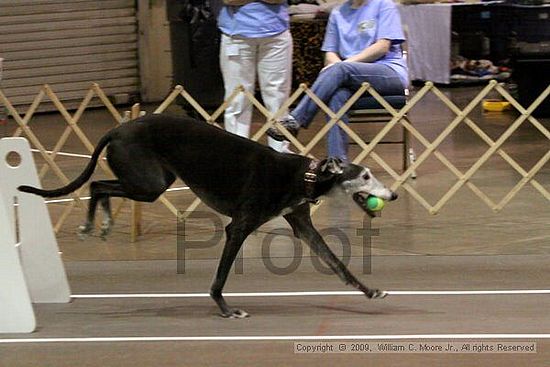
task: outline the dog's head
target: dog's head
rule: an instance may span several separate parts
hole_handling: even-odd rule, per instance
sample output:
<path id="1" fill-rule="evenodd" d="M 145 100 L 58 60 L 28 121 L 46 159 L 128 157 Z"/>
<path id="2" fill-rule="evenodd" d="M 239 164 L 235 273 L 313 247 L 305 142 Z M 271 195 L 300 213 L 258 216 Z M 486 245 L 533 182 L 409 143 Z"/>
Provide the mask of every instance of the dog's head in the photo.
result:
<path id="1" fill-rule="evenodd" d="M 339 189 L 352 196 L 355 202 L 366 212 L 372 217 L 376 214 L 368 209 L 364 203 L 368 196 L 375 196 L 386 201 L 392 201 L 397 199 L 398 195 L 389 189 L 382 183 L 376 179 L 368 168 L 353 164 L 348 164 L 337 158 L 329 158 L 319 163 L 319 169 L 320 181 L 327 180 L 335 180 L 335 184 L 331 190 Z"/>

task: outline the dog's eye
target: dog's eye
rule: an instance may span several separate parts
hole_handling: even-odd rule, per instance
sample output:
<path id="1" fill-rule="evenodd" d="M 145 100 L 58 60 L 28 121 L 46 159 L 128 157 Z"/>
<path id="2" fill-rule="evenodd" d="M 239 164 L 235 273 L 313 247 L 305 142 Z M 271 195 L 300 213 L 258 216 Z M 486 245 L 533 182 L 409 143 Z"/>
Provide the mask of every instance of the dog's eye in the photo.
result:
<path id="1" fill-rule="evenodd" d="M 368 174 L 370 173 L 365 173 L 363 177 L 363 179 L 368 180 L 372 177 Z"/>

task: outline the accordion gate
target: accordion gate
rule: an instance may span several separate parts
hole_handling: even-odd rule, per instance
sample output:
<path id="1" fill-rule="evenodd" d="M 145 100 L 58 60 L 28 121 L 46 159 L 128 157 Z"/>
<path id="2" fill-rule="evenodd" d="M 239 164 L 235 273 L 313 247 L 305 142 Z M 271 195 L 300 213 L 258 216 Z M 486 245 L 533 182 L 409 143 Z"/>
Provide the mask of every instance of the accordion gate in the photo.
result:
<path id="1" fill-rule="evenodd" d="M 271 114 L 252 94 L 240 87 L 235 89 L 228 99 L 210 115 L 183 87 L 178 84 L 153 113 L 162 113 L 180 96 L 186 101 L 209 123 L 217 126 L 216 121 L 236 96 L 242 92 L 265 118 L 267 122 L 250 138 L 257 142 L 296 100 L 306 93 L 330 119 L 305 146 L 280 125 L 278 126 L 300 154 L 311 156 L 311 151 L 335 124 L 339 125 L 362 150 L 352 162 L 359 163 L 368 156 L 383 168 L 394 180 L 391 186 L 392 190 L 402 187 L 425 208 L 432 214 L 437 214 L 464 184 L 496 213 L 506 206 L 525 185 L 530 184 L 546 201 L 550 201 L 550 193 L 534 177 L 550 159 L 550 148 L 528 172 L 501 148 L 508 138 L 527 120 L 550 141 L 550 132 L 531 114 L 550 95 L 550 84 L 527 109 L 522 106 L 497 82 L 491 81 L 462 110 L 457 106 L 436 87 L 428 81 L 409 101 L 401 110 L 394 110 L 368 83 L 364 83 L 339 111 L 333 111 L 314 94 L 305 84 L 301 84 L 275 114 Z M 41 179 L 50 168 L 64 186 L 70 181 L 55 161 L 70 136 L 73 132 L 91 154 L 95 148 L 78 124 L 93 98 L 98 98 L 113 117 L 116 125 L 142 114 L 137 105 L 123 115 L 118 112 L 98 84 L 93 83 L 76 111 L 71 115 L 48 84 L 43 86 L 24 115 L 20 115 L 0 89 L 0 102 L 14 119 L 18 126 L 13 136 L 25 135 L 46 163 L 38 171 Z M 402 175 L 393 170 L 374 150 L 378 143 L 398 124 L 402 125 L 425 149 Z M 492 139 L 467 116 L 488 94 L 496 91 L 521 114 L 496 140 Z M 437 148 L 462 122 L 473 131 L 488 145 L 488 149 L 466 172 L 462 172 L 445 157 Z M 485 162 L 497 153 L 504 160 L 523 178 L 496 204 L 470 180 Z M 356 101 L 367 93 L 374 97 L 392 117 L 368 144 L 349 126 L 340 120 Z M 428 93 L 432 93 L 456 115 L 449 125 L 431 142 L 403 117 Z M 457 179 L 453 186 L 432 206 L 422 195 L 406 182 L 411 175 L 430 155 L 436 157 Z M 47 96 L 68 124 L 51 151 L 46 149 L 29 124 L 38 107 Z M 53 227 L 57 233 L 76 205 L 82 207 L 82 188 L 71 194 L 71 198 Z M 197 197 L 186 210 L 180 211 L 163 194 L 159 200 L 176 216 L 187 217 L 198 207 L 200 201 Z M 136 237 L 139 225 L 139 206 L 132 202 L 132 241 Z M 112 176 L 103 156 L 98 162 L 103 171 Z M 120 210 L 122 202 L 115 210 L 115 216 Z"/>

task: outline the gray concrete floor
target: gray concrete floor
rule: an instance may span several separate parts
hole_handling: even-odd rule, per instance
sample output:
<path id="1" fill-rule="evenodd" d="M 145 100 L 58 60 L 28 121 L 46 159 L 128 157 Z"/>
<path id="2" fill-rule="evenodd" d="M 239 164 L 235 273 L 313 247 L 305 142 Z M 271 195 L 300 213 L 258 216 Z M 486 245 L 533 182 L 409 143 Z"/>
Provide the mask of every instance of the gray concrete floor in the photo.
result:
<path id="1" fill-rule="evenodd" d="M 35 305 L 39 327 L 32 335 L 0 335 L 0 339 L 140 336 L 279 336 L 455 334 L 550 334 L 549 295 L 414 295 L 391 295 L 384 300 L 372 301 L 356 296 L 231 297 L 228 301 L 252 313 L 247 320 L 225 320 L 218 317 L 214 303 L 208 298 L 75 299 L 68 305 Z M 399 200 L 388 204 L 381 217 L 371 223 L 379 233 L 367 240 L 356 233 L 365 226 L 363 214 L 346 197 L 326 201 L 313 216 L 318 229 L 340 231 L 348 243 L 350 269 L 367 284 L 392 291 L 549 289 L 550 204 L 528 184 L 500 213 L 494 213 L 464 186 L 437 216 L 431 215 L 401 188 Z M 0 366 L 68 366 L 247 365 L 327 365 L 335 362 L 346 365 L 420 366 L 433 365 L 517 365 L 544 366 L 550 359 L 550 339 L 527 338 L 518 341 L 537 341 L 537 354 L 294 354 L 292 341 L 205 341 L 16 343 L 0 345 Z M 176 261 L 180 227 L 162 203 L 144 205 L 143 234 L 137 243 L 129 243 L 128 205 L 122 210 L 112 235 L 105 241 L 93 236 L 82 242 L 75 238 L 75 228 L 84 218 L 84 210 L 77 208 L 57 235 L 73 294 L 164 293 L 207 293 L 223 240 L 186 252 L 185 273 L 178 273 Z M 267 224 L 247 240 L 242 253 L 242 274 L 231 274 L 226 292 L 312 291 L 350 291 L 337 277 L 320 273 L 313 267 L 310 251 L 301 247 L 298 268 L 278 276 L 269 267 L 287 267 L 295 257 L 296 245 L 283 236 L 274 239 L 266 258 L 267 238 L 272 230 L 288 228 L 280 218 Z M 529 123 L 525 123 L 502 148 L 528 171 L 550 148 L 550 142 Z M 488 148 L 467 126 L 460 126 L 441 146 L 441 152 L 462 171 L 466 171 Z M 522 178 L 502 159 L 494 156 L 471 180 L 497 202 Z M 418 169 L 418 180 L 408 182 L 433 205 L 457 180 L 436 158 L 431 158 Z M 433 97 L 428 97 L 410 114 L 414 124 L 428 139 L 434 139 L 453 118 L 453 114 Z M 65 126 L 59 114 L 42 114 L 31 121 L 31 127 L 50 149 Z M 484 114 L 478 108 L 469 116 L 495 140 L 517 116 L 513 113 Z M 86 112 L 80 125 L 95 142 L 113 123 L 101 109 Z M 186 233 L 194 240 L 207 240 L 224 229 L 195 219 L 185 222 Z M 444 92 L 462 108 L 480 88 L 447 89 Z M 70 177 L 76 177 L 86 161 L 63 157 L 57 161 Z M 396 169 L 401 165 L 399 148 L 387 146 L 375 150 Z M 195 199 L 189 191 L 167 194 L 181 210 Z M 83 145 L 72 135 L 63 152 L 86 153 Z M 547 164 L 535 177 L 549 191 L 550 169 Z M 371 159 L 364 161 L 385 183 L 393 182 Z M 336 253 L 342 254 L 343 245 L 330 235 L 327 240 Z M 65 206 L 58 204 L 49 206 L 55 223 Z M 299 136 L 305 142 L 321 125 L 321 121 Z M 53 187 L 60 184 L 51 173 L 44 178 L 44 186 Z M 364 252 L 370 253 L 370 271 L 364 270 Z M 323 144 L 313 151 L 319 157 L 323 156 Z M 424 150 L 421 144 L 413 143 L 418 155 Z M 549 119 L 540 119 L 546 128 L 550 127 Z M 503 341 L 499 338 L 480 341 Z M 180 113 L 176 107 L 169 113 Z"/>

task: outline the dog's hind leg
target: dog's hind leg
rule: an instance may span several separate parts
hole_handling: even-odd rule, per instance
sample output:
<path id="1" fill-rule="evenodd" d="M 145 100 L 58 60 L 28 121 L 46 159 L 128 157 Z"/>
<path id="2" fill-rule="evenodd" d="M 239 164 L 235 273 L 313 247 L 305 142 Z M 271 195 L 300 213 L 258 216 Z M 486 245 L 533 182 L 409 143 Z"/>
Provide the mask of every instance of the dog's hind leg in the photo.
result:
<path id="1" fill-rule="evenodd" d="M 121 186 L 118 180 L 102 180 L 100 181 L 93 181 L 90 185 L 90 200 L 87 215 L 86 222 L 79 227 L 79 234 L 82 239 L 93 231 L 94 227 L 96 209 L 98 202 L 101 204 L 104 214 L 101 229 L 102 229 L 101 236 L 103 237 L 107 235 L 113 222 L 110 207 L 109 196 L 117 196 L 126 197 L 126 193 L 121 188 Z"/>
<path id="2" fill-rule="evenodd" d="M 211 286 L 210 295 L 220 308 L 222 317 L 231 318 L 243 318 L 248 317 L 248 313 L 239 309 L 231 308 L 226 302 L 222 294 L 222 291 L 227 279 L 229 272 L 238 253 L 244 241 L 258 226 L 247 223 L 243 220 L 234 220 L 226 227 L 226 242 L 223 251 L 216 273 L 214 280 Z"/>
<path id="3" fill-rule="evenodd" d="M 110 232 L 111 228 L 114 223 L 111 210 L 110 200 L 110 196 L 115 196 L 114 194 L 117 192 L 121 192 L 120 187 L 118 180 L 104 180 L 100 182 L 104 185 L 103 191 L 104 190 L 109 187 L 109 195 L 105 194 L 101 195 L 97 194 L 95 195 L 98 196 L 95 200 L 99 200 L 103 213 L 103 217 L 101 225 L 101 238 L 104 239 Z"/>
<path id="4" fill-rule="evenodd" d="M 103 218 L 101 226 L 101 237 L 104 238 L 109 234 L 112 227 L 114 223 L 114 220 L 112 215 L 110 201 L 109 196 L 104 196 L 106 197 L 101 198 L 100 202 L 103 212 Z"/>
<path id="5" fill-rule="evenodd" d="M 148 181 L 143 179 L 134 181 L 135 185 L 125 185 L 118 180 L 105 180 L 92 182 L 90 186 L 90 200 L 86 223 L 80 227 L 81 236 L 88 234 L 93 230 L 97 202 L 101 203 L 104 213 L 101 229 L 101 237 L 104 239 L 109 232 L 113 223 L 110 207 L 109 197 L 117 197 L 128 198 L 135 201 L 152 202 L 156 200 L 175 180 L 175 176 L 168 171 L 162 171 L 162 176 L 155 176 L 153 180 Z"/>
<path id="6" fill-rule="evenodd" d="M 312 224 L 309 209 L 309 204 L 302 204 L 292 212 L 284 216 L 284 217 L 291 226 L 295 234 L 297 233 L 299 238 L 305 241 L 312 250 L 318 256 L 347 284 L 349 284 L 361 291 L 369 298 L 383 298 L 387 295 L 384 291 L 369 288 L 360 282 L 333 253 L 327 245 L 322 237 Z"/>

